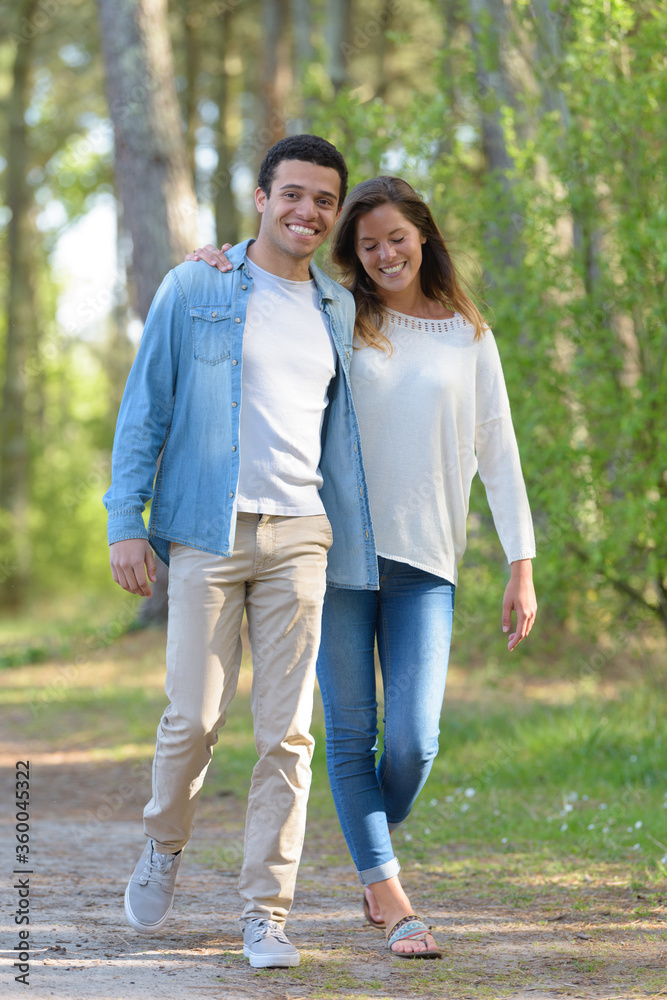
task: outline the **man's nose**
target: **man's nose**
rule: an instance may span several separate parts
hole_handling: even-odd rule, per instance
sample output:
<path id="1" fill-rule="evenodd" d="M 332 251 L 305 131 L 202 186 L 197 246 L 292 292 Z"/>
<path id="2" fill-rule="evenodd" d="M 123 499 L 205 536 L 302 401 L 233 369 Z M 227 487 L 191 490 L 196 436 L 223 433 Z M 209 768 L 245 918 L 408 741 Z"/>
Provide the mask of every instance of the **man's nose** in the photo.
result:
<path id="1" fill-rule="evenodd" d="M 306 198 L 302 198 L 297 207 L 297 214 L 300 218 L 307 219 L 312 219 L 316 217 L 317 213 L 317 207 L 315 201 L 312 199 Z"/>

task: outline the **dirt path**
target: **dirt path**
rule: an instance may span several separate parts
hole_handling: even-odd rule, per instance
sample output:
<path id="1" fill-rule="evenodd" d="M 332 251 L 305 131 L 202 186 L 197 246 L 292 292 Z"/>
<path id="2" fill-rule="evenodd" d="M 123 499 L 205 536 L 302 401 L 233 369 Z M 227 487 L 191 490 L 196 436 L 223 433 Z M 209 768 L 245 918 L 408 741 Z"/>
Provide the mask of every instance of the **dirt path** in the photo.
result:
<path id="1" fill-rule="evenodd" d="M 630 914 L 633 902 L 626 887 L 598 887 L 600 915 L 597 921 L 578 922 L 575 910 L 556 920 L 499 901 L 482 909 L 473 896 L 448 898 L 444 904 L 441 884 L 420 878 L 419 893 L 446 953 L 444 962 L 404 962 L 387 956 L 380 933 L 366 925 L 361 917 L 360 888 L 349 867 L 329 868 L 322 863 L 318 842 L 306 844 L 296 903 L 288 927 L 301 952 L 302 966 L 293 970 L 253 971 L 242 957 L 238 920 L 237 871 L 216 871 L 205 866 L 206 851 L 225 837 L 237 845 L 242 816 L 232 817 L 223 833 L 211 813 L 220 803 L 202 803 L 204 811 L 180 872 L 176 906 L 168 931 L 152 938 L 140 937 L 124 923 L 123 889 L 142 843 L 140 816 L 142 803 L 130 790 L 126 765 L 87 761 L 85 752 L 49 754 L 45 746 L 32 755 L 32 799 L 38 805 L 32 818 L 31 935 L 30 995 L 93 1000 L 183 1000 L 207 996 L 230 1000 L 295 1000 L 303 998 L 511 998 L 515 1000 L 543 1000 L 556 997 L 623 998 L 658 995 L 648 987 L 653 971 L 665 968 L 665 929 L 645 926 Z M 12 920 L 18 894 L 8 875 L 3 883 L 4 945 L 1 997 L 26 996 L 22 986 L 13 981 L 10 953 L 19 936 Z M 3 746 L 3 801 L 13 788 L 13 758 Z M 13 828 L 3 814 L 3 842 L 13 853 Z M 3 853 L 3 870 L 11 872 L 12 859 Z"/>

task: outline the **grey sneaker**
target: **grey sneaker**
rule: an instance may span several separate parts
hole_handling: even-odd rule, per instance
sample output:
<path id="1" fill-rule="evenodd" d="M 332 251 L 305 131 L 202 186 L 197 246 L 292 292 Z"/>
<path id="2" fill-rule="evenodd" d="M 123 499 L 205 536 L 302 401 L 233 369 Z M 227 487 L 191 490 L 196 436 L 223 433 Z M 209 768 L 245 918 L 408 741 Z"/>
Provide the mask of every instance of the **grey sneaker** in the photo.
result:
<path id="1" fill-rule="evenodd" d="M 149 839 L 127 887 L 125 895 L 125 913 L 130 925 L 140 932 L 150 933 L 159 931 L 166 921 L 172 908 L 175 882 L 176 876 L 182 855 L 182 850 L 177 854 L 161 854 L 155 851 L 153 841 Z"/>
<path id="2" fill-rule="evenodd" d="M 250 966 L 254 968 L 298 966 L 300 961 L 299 953 L 291 943 L 278 923 L 271 920 L 252 919 L 246 925 L 244 931 L 244 956 L 248 958 Z"/>

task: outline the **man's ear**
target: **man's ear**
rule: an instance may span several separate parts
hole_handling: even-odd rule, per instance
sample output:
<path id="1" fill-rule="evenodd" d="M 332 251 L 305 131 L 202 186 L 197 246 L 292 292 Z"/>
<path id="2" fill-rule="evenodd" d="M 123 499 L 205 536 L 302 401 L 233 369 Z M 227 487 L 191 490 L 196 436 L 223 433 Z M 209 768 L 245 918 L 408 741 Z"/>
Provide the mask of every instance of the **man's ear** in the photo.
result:
<path id="1" fill-rule="evenodd" d="M 256 207 L 259 213 L 264 214 L 267 197 L 266 192 L 259 186 L 255 191 L 254 195 Z"/>

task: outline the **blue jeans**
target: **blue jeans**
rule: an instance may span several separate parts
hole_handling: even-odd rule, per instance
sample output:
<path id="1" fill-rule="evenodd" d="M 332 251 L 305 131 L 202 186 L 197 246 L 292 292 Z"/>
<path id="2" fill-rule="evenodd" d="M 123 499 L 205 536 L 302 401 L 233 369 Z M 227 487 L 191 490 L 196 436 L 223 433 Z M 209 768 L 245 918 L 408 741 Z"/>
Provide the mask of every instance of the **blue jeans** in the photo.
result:
<path id="1" fill-rule="evenodd" d="M 379 557 L 380 591 L 358 591 L 328 587 L 325 598 L 317 672 L 324 705 L 327 736 L 327 763 L 331 787 L 341 826 L 362 884 L 369 884 L 395 876 L 401 870 L 391 845 L 390 831 L 407 817 L 428 776 L 438 750 L 439 722 L 446 680 L 453 619 L 455 585 L 406 564 Z M 385 706 L 383 752 L 376 766 L 378 727 L 374 651 L 376 637 L 383 681 Z"/>

